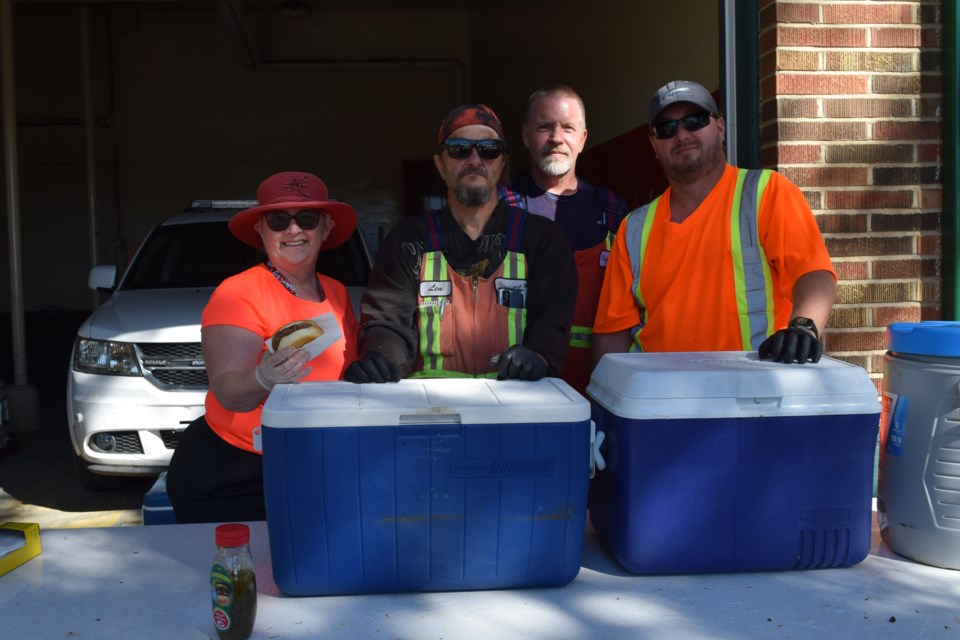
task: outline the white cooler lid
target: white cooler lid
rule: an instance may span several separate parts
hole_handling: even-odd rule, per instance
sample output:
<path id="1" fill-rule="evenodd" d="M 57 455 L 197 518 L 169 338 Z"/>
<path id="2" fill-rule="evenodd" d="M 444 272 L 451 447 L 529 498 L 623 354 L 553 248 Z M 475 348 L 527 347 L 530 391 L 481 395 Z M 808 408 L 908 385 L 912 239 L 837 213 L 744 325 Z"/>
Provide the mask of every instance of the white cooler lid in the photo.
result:
<path id="1" fill-rule="evenodd" d="M 501 381 L 485 379 L 453 379 L 408 379 L 395 383 L 373 384 L 356 384 L 345 382 L 309 382 L 279 385 L 274 388 L 263 407 L 261 420 L 264 426 L 281 428 L 384 426 L 433 423 L 477 424 L 534 423 L 569 423 L 587 421 L 590 417 L 590 403 L 561 379 L 547 378 L 537 381 Z"/>
<path id="2" fill-rule="evenodd" d="M 602 358 L 593 372 L 586 393 L 602 407 L 619 417 L 646 419 L 713 418 L 880 413 L 880 405 L 876 388 L 863 368 L 825 356 L 818 363 L 786 364 L 760 359 L 756 352 L 727 351 L 721 352 L 631 353 L 609 354 Z"/>

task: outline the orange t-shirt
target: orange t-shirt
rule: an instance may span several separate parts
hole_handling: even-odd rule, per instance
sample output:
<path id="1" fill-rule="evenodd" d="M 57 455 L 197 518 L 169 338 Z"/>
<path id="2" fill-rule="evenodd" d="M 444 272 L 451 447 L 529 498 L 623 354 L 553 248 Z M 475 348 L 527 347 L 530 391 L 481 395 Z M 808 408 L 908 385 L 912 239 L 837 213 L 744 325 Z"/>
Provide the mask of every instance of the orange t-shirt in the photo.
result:
<path id="1" fill-rule="evenodd" d="M 338 319 L 343 336 L 310 362 L 312 370 L 303 380 L 323 381 L 339 380 L 346 365 L 355 360 L 357 344 L 357 323 L 347 289 L 337 280 L 318 274 L 318 278 L 326 296 L 323 302 L 308 301 L 293 295 L 261 264 L 223 281 L 214 292 L 202 315 L 202 326 L 227 325 L 243 328 L 267 339 L 280 327 L 289 322 L 331 313 Z M 248 412 L 235 412 L 225 409 L 209 390 L 205 399 L 206 419 L 212 430 L 228 443 L 254 453 L 252 438 L 253 430 L 260 425 L 261 407 Z"/>
<path id="2" fill-rule="evenodd" d="M 658 202 L 642 266 L 641 291 L 647 306 L 647 320 L 638 337 L 643 349 L 649 352 L 743 350 L 736 296 L 731 244 L 730 219 L 738 168 L 728 165 L 721 179 L 696 210 L 681 223 L 670 222 L 670 187 Z M 758 223 L 759 237 L 770 267 L 773 290 L 775 329 L 785 327 L 791 316 L 793 284 L 804 274 L 819 270 L 835 273 L 815 219 L 802 193 L 788 180 L 773 171 L 763 193 Z M 640 310 L 633 288 L 634 275 L 626 245 L 628 217 L 621 225 L 609 258 L 594 328 L 595 333 L 612 333 L 635 328 L 641 324 Z"/>

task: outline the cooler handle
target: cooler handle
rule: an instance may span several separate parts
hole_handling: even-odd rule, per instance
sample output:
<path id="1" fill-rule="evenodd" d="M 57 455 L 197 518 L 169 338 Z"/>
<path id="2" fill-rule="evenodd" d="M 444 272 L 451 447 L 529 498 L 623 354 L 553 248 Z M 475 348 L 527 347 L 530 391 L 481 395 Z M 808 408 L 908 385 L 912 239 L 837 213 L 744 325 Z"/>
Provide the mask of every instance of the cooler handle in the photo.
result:
<path id="1" fill-rule="evenodd" d="M 461 415 L 457 413 L 431 413 L 429 414 L 401 414 L 398 421 L 398 425 L 440 424 L 461 424 L 462 420 Z"/>
<path id="2" fill-rule="evenodd" d="M 605 432 L 601 431 L 597 433 L 595 421 L 591 420 L 590 425 L 591 430 L 590 437 L 590 472 L 589 476 L 591 479 L 595 477 L 597 469 L 602 470 L 606 469 L 606 464 L 600 449 L 605 439 Z"/>
<path id="3" fill-rule="evenodd" d="M 751 413 L 760 412 L 774 412 L 779 410 L 783 401 L 783 396 L 774 396 L 772 397 L 737 397 L 736 401 L 738 409 Z"/>

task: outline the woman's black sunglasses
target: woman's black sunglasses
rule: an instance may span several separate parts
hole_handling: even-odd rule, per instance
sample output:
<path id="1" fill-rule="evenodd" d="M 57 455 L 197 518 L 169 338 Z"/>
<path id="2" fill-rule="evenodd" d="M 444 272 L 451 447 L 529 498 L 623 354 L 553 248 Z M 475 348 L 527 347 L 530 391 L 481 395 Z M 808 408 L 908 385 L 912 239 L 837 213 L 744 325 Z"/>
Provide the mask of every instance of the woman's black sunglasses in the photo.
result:
<path id="1" fill-rule="evenodd" d="M 666 139 L 674 137 L 678 130 L 678 126 L 682 126 L 687 132 L 693 132 L 701 129 L 708 125 L 713 114 L 703 111 L 685 116 L 679 119 L 663 121 L 652 125 L 653 136 L 658 139 Z"/>
<path id="2" fill-rule="evenodd" d="M 493 160 L 499 157 L 503 153 L 504 145 L 502 140 L 488 139 L 477 140 L 458 138 L 452 138 L 444 141 L 440 146 L 441 149 L 446 148 L 450 157 L 456 159 L 464 159 L 468 157 L 475 147 L 480 158 L 486 160 Z"/>
<path id="3" fill-rule="evenodd" d="M 286 212 L 276 211 L 266 212 L 265 216 L 268 227 L 273 231 L 278 232 L 286 230 L 289 226 L 291 221 L 295 219 L 298 226 L 304 230 L 312 230 L 318 227 L 322 213 L 318 211 L 310 210 L 298 211 L 294 216 Z"/>

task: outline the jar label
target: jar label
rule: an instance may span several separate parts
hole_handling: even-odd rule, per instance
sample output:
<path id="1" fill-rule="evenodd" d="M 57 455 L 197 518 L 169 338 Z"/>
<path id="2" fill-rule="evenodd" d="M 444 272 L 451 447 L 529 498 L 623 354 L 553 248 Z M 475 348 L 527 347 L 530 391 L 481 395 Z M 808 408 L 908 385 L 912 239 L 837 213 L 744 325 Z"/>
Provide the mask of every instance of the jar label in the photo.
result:
<path id="1" fill-rule="evenodd" d="M 231 623 L 231 609 L 233 602 L 234 585 L 230 572 L 221 565 L 214 565 L 211 574 L 211 591 L 214 623 L 218 631 L 226 631 L 230 629 Z"/>

